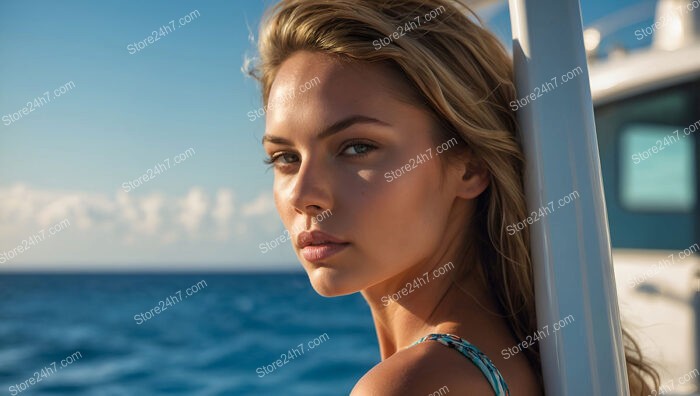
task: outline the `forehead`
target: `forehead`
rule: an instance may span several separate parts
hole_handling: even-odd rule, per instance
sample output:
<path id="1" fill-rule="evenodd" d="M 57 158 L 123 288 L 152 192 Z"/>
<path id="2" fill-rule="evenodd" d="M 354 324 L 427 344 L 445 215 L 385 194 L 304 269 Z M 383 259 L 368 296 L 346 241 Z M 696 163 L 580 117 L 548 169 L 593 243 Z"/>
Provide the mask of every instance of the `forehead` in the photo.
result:
<path id="1" fill-rule="evenodd" d="M 389 112 L 393 106 L 400 103 L 399 99 L 407 97 L 407 87 L 394 70 L 385 64 L 361 62 L 350 63 L 342 62 L 331 56 L 316 52 L 300 51 L 295 53 L 282 63 L 272 84 L 268 101 L 267 122 L 267 129 L 274 132 L 281 125 L 288 126 L 292 123 L 311 122 L 331 122 L 345 115 L 358 114 L 377 114 L 382 111 Z"/>

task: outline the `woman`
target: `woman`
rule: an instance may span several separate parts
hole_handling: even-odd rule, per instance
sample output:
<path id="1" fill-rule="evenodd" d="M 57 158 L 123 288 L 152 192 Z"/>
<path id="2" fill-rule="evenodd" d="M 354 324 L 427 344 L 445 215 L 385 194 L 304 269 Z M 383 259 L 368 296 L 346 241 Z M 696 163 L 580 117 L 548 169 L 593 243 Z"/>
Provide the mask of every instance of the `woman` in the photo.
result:
<path id="1" fill-rule="evenodd" d="M 275 204 L 286 228 L 302 231 L 293 234 L 293 246 L 315 290 L 323 296 L 338 296 L 360 291 L 370 306 L 376 328 L 382 361 L 359 380 L 352 392 L 352 396 L 449 394 L 535 396 L 544 392 L 537 345 L 513 348 L 537 331 L 532 269 L 527 228 L 510 236 L 504 228 L 527 217 L 523 186 L 523 160 L 515 114 L 508 104 L 516 98 L 510 58 L 496 39 L 470 17 L 468 8 L 457 0 L 283 0 L 270 10 L 260 32 L 260 64 L 250 73 L 260 81 L 266 110 L 266 131 L 262 141 L 274 171 Z M 642 361 L 636 344 L 628 337 L 627 364 L 632 395 L 650 394 L 645 376 L 658 383 L 656 372 Z"/>

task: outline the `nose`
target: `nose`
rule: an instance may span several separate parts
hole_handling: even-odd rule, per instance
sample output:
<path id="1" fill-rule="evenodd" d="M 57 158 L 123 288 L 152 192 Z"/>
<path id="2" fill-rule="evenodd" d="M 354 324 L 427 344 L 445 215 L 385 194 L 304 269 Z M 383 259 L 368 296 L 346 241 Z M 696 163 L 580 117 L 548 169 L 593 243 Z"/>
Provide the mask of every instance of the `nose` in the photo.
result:
<path id="1" fill-rule="evenodd" d="M 308 160 L 302 162 L 298 172 L 295 176 L 289 192 L 288 200 L 297 213 L 308 216 L 307 220 L 310 224 L 311 217 L 315 216 L 332 207 L 333 203 L 331 182 L 332 176 L 327 166 L 307 159 Z"/>

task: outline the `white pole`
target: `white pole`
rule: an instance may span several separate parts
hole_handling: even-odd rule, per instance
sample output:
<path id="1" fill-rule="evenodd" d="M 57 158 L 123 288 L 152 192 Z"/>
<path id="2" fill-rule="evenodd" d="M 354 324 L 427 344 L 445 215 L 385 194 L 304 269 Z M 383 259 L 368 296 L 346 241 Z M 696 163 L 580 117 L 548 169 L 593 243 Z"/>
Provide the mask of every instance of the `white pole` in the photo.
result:
<path id="1" fill-rule="evenodd" d="M 529 211 L 538 213 L 524 226 L 531 227 L 538 321 L 541 330 L 546 327 L 549 334 L 539 341 L 546 394 L 553 396 L 581 395 L 592 396 L 629 395 L 627 380 L 606 213 L 585 51 L 583 41 L 579 0 L 509 0 L 513 39 L 513 53 L 519 101 L 510 104 L 517 112 L 523 135 L 523 144 L 526 157 L 526 191 Z"/>

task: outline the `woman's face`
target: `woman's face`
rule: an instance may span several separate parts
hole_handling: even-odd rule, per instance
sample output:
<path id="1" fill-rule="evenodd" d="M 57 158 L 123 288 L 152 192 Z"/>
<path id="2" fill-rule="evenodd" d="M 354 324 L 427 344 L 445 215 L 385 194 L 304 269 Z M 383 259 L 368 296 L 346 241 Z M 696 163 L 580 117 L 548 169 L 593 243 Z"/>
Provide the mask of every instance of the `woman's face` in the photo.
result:
<path id="1" fill-rule="evenodd" d="M 353 293 L 396 277 L 411 267 L 435 261 L 449 238 L 446 232 L 451 213 L 462 203 L 466 194 L 462 169 L 450 167 L 441 187 L 441 162 L 443 154 L 439 154 L 433 139 L 434 126 L 426 112 L 396 99 L 403 87 L 386 66 L 365 64 L 352 66 L 339 64 L 324 54 L 301 51 L 295 53 L 282 64 L 272 85 L 268 103 L 264 148 L 274 163 L 274 200 L 285 227 L 290 233 L 295 252 L 309 276 L 312 285 L 319 294 L 329 296 Z M 442 146 L 440 151 L 461 149 L 464 144 L 453 141 Z M 308 234 L 301 231 L 319 231 L 326 234 Z"/>

